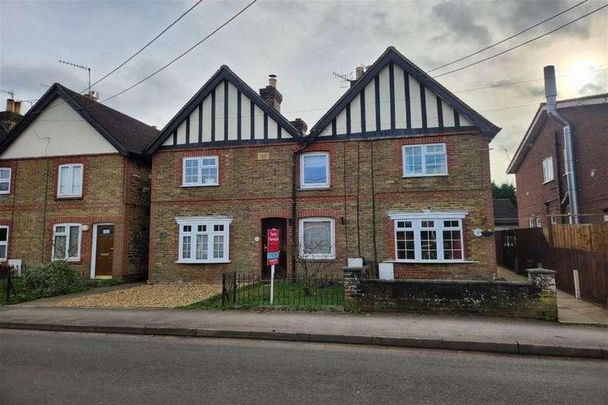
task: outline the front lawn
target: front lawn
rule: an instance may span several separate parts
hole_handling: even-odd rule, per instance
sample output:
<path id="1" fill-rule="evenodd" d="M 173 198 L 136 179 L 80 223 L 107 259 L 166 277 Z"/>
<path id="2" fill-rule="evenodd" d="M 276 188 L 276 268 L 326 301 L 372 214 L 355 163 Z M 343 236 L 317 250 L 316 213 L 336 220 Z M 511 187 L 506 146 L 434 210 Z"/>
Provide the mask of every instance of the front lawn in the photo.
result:
<path id="1" fill-rule="evenodd" d="M 306 283 L 302 281 L 284 280 L 277 280 L 274 286 L 274 302 L 272 306 L 269 301 L 270 293 L 270 282 L 260 282 L 237 288 L 234 303 L 228 302 L 222 305 L 222 294 L 218 294 L 206 300 L 184 306 L 180 309 L 246 309 L 269 308 L 288 310 L 318 311 L 323 310 L 342 310 L 344 302 L 344 290 L 341 282 L 326 282 Z"/>

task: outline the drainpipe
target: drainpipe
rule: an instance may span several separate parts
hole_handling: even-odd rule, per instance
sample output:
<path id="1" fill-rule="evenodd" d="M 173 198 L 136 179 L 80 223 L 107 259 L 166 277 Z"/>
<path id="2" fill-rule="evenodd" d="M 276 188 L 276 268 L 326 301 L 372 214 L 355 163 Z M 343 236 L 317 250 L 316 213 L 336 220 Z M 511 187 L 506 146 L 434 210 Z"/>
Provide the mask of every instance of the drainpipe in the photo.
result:
<path id="1" fill-rule="evenodd" d="M 556 105 L 557 90 L 556 89 L 555 68 L 552 64 L 544 68 L 545 93 L 547 101 L 547 114 L 558 122 L 563 125 L 564 153 L 565 166 L 566 172 L 568 193 L 570 204 L 570 223 L 576 224 L 579 223 L 579 210 L 574 158 L 572 136 L 573 128 L 571 123 L 558 113 Z"/>

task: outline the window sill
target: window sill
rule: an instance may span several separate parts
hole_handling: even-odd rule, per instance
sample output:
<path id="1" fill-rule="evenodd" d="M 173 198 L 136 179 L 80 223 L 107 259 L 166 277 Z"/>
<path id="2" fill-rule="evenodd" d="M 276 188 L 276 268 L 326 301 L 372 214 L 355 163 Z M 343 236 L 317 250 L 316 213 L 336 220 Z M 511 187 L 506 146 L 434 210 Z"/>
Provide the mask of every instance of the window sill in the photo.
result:
<path id="1" fill-rule="evenodd" d="M 219 186 L 219 183 L 214 183 L 212 184 L 184 184 L 180 185 L 181 188 L 185 188 L 202 187 L 212 187 Z"/>
<path id="2" fill-rule="evenodd" d="M 545 181 L 544 180 L 543 185 L 545 185 L 553 182 L 555 179 L 550 179 L 552 180 Z"/>
<path id="3" fill-rule="evenodd" d="M 58 196 L 60 195 L 56 196 L 56 200 L 82 200 L 83 198 L 83 196 L 82 195 L 76 196 Z"/>
<path id="4" fill-rule="evenodd" d="M 402 178 L 416 178 L 435 177 L 447 177 L 450 175 L 447 173 L 443 174 L 420 174 L 406 175 L 402 175 Z"/>
<path id="5" fill-rule="evenodd" d="M 10 191 L 6 192 L 0 191 L 0 195 L 10 195 Z"/>
<path id="6" fill-rule="evenodd" d="M 329 186 L 308 186 L 304 187 L 300 186 L 299 189 L 299 191 L 306 191 L 325 190 L 330 190 L 331 188 L 331 186 L 327 185 Z"/>
<path id="7" fill-rule="evenodd" d="M 227 264 L 232 262 L 229 260 L 208 261 L 190 261 L 178 260 L 174 263 L 179 264 L 205 264 L 203 265 L 212 264 Z"/>
<path id="8" fill-rule="evenodd" d="M 303 255 L 301 255 L 301 258 L 308 261 L 331 261 L 336 259 L 336 257 L 334 256 L 315 256 L 307 255 L 309 256 Z"/>
<path id="9" fill-rule="evenodd" d="M 411 264 L 468 264 L 479 263 L 479 261 L 467 260 L 387 260 L 383 261 L 388 263 Z"/>

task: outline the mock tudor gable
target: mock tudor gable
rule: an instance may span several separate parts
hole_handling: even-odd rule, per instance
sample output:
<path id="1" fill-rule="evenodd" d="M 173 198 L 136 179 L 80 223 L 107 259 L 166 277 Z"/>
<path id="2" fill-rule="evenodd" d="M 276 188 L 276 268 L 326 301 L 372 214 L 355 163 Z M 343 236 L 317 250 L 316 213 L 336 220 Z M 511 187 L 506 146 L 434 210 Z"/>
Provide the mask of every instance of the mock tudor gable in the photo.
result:
<path id="1" fill-rule="evenodd" d="M 311 130 L 311 135 L 315 137 L 372 137 L 377 136 L 414 135 L 479 131 L 493 137 L 500 129 L 472 109 L 392 47 L 389 47 L 380 57 L 352 86 L 319 121 Z"/>
<path id="2" fill-rule="evenodd" d="M 194 147 L 240 143 L 257 143 L 276 142 L 283 139 L 292 140 L 301 138 L 297 129 L 277 110 L 269 104 L 224 64 L 186 104 L 166 126 L 159 135 L 147 148 L 147 153 L 152 153 L 159 147 Z"/>

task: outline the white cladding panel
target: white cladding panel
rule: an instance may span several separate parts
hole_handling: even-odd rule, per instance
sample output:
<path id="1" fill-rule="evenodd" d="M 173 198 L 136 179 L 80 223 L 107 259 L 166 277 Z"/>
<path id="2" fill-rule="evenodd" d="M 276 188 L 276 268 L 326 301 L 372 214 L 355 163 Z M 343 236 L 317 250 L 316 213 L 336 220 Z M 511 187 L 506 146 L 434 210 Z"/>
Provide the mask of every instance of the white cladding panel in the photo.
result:
<path id="1" fill-rule="evenodd" d="M 343 109 L 338 115 L 336 118 L 336 133 L 339 134 L 343 134 L 347 133 L 346 114 L 346 109 Z"/>
<path id="2" fill-rule="evenodd" d="M 190 124 L 189 139 L 190 143 L 198 143 L 198 139 L 199 117 L 199 111 L 198 107 L 193 110 L 190 116 Z"/>
<path id="3" fill-rule="evenodd" d="M 178 126 L 177 131 L 177 144 L 185 144 L 186 142 L 186 121 L 184 121 Z"/>
<path id="4" fill-rule="evenodd" d="M 203 142 L 210 142 L 211 140 L 212 106 L 212 97 L 209 95 L 204 99 L 202 104 L 203 108 L 202 114 L 203 126 Z"/>
<path id="5" fill-rule="evenodd" d="M 256 104 L 254 113 L 255 121 L 255 129 L 254 127 L 255 135 L 255 139 L 264 139 L 264 113 Z"/>
<path id="6" fill-rule="evenodd" d="M 455 125 L 454 118 L 454 112 L 453 108 L 449 106 L 446 102 L 442 100 L 441 102 L 442 104 L 443 117 L 444 127 L 448 127 L 446 128 L 452 127 Z"/>
<path id="7" fill-rule="evenodd" d="M 381 130 L 386 130 L 391 129 L 390 94 L 390 80 L 389 67 L 387 66 L 380 72 L 379 77 L 379 90 L 380 114 Z"/>
<path id="8" fill-rule="evenodd" d="M 428 89 L 425 88 L 426 113 L 427 121 L 427 128 L 434 128 L 439 127 L 439 123 L 438 116 L 436 95 Z"/>
<path id="9" fill-rule="evenodd" d="M 353 100 L 350 105 L 351 127 L 351 133 L 361 133 L 361 98 L 358 94 Z"/>
<path id="10" fill-rule="evenodd" d="M 394 69 L 394 77 L 395 109 L 395 120 L 396 128 L 407 128 L 406 115 L 406 110 L 407 106 L 405 94 L 405 80 L 404 75 L 405 73 L 401 67 L 395 64 Z"/>
<path id="11" fill-rule="evenodd" d="M 366 85 L 364 90 L 365 94 L 365 111 L 366 131 L 371 132 L 376 131 L 376 123 L 375 100 L 375 85 L 373 80 Z"/>
<path id="12" fill-rule="evenodd" d="M 409 78 L 410 103 L 411 111 L 411 128 L 422 128 L 422 114 L 420 92 L 420 86 L 419 82 L 410 75 Z"/>
<path id="13" fill-rule="evenodd" d="M 321 136 L 331 136 L 332 134 L 332 127 L 330 123 L 320 134 L 318 135 Z"/>
<path id="14" fill-rule="evenodd" d="M 83 155 L 106 153 L 118 153 L 117 149 L 111 144 L 61 98 L 57 98 L 48 105 L 39 116 L 35 118 L 19 136 L 0 156 L 3 159 L 39 157 L 48 156 Z"/>
<path id="15" fill-rule="evenodd" d="M 226 140 L 225 136 L 224 123 L 224 115 L 225 117 L 224 108 L 224 83 L 226 82 L 222 82 L 215 88 L 215 141 L 222 141 Z"/>
<path id="16" fill-rule="evenodd" d="M 473 126 L 471 122 L 461 115 L 459 115 L 460 125 L 461 126 Z"/>
<path id="17" fill-rule="evenodd" d="M 251 132 L 251 105 L 252 103 L 250 99 L 242 95 L 241 102 L 241 129 L 242 127 L 241 138 L 243 140 L 250 140 L 253 138 Z"/>
<path id="18" fill-rule="evenodd" d="M 229 82 L 228 87 L 228 140 L 238 140 L 238 133 L 237 129 L 238 121 L 238 91 L 236 87 Z"/>
<path id="19" fill-rule="evenodd" d="M 270 118 L 268 118 L 268 138 L 271 139 L 278 139 L 278 126 L 276 122 Z"/>

